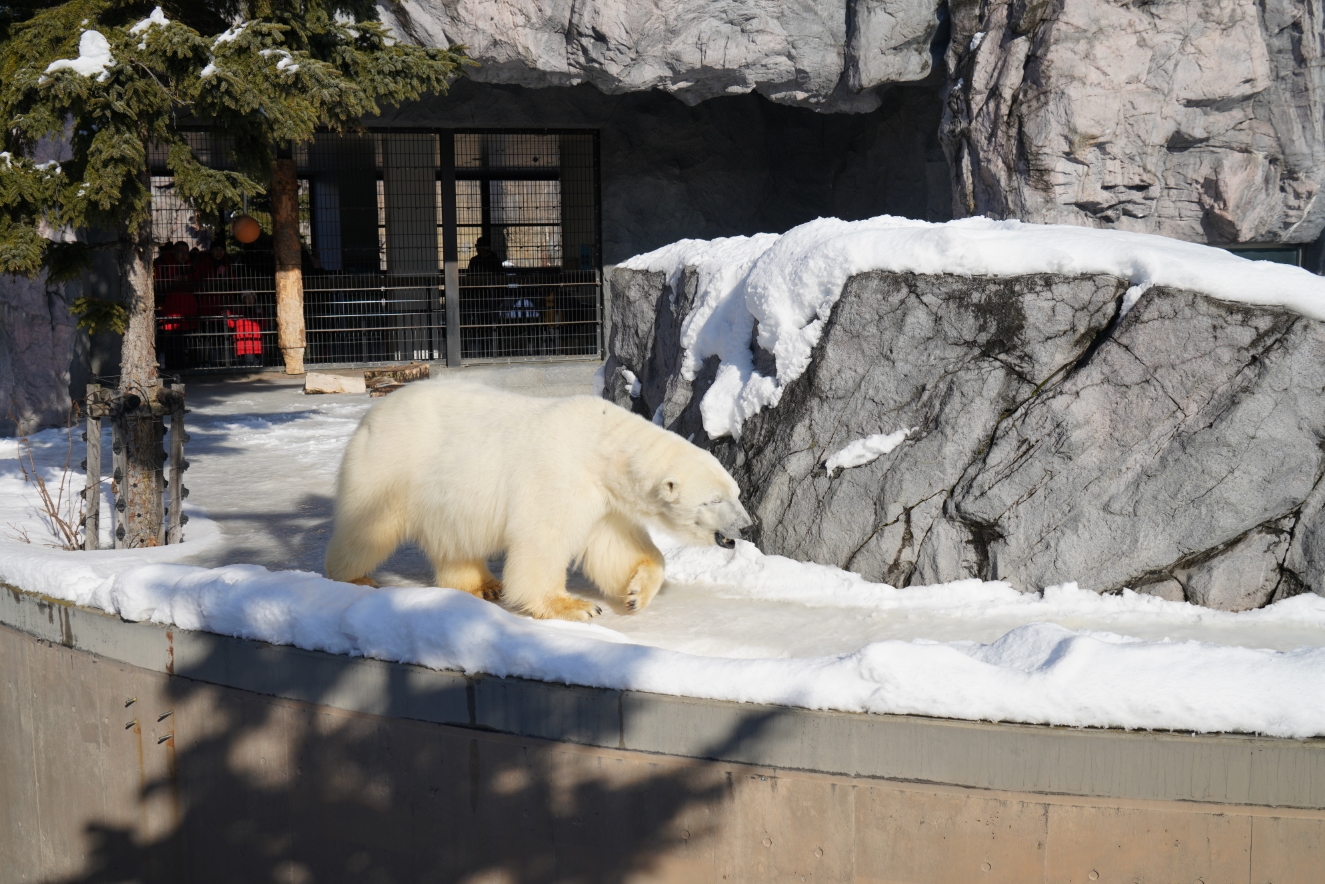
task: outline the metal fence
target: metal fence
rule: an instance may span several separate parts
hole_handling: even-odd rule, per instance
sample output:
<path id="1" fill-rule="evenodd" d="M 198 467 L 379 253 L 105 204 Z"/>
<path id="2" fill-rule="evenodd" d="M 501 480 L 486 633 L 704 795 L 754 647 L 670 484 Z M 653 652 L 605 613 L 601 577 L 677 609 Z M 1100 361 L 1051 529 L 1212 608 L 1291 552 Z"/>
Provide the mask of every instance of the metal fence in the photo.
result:
<path id="1" fill-rule="evenodd" d="M 375 363 L 420 360 L 543 360 L 601 356 L 603 346 L 597 139 L 594 132 L 400 131 L 320 136 L 297 150 L 307 346 L 304 360 L 311 364 Z M 267 203 L 255 196 L 248 210 L 263 226 L 263 235 L 248 247 L 224 239 L 229 217 L 201 218 L 173 193 L 173 180 L 159 167 L 153 176 L 154 226 L 161 249 L 156 265 L 158 351 L 165 370 L 280 366 L 275 319 L 274 274 Z M 207 132 L 189 133 L 197 155 L 210 165 L 225 166 L 225 141 Z"/>

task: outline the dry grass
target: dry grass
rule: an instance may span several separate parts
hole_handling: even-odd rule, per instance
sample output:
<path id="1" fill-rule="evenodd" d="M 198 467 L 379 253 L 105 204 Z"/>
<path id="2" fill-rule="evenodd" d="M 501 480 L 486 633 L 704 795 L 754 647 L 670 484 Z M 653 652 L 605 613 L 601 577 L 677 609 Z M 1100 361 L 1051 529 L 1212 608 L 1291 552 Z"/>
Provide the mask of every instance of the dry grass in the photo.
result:
<path id="1" fill-rule="evenodd" d="M 25 481 L 36 486 L 42 510 L 42 521 L 51 539 L 44 545 L 65 550 L 82 550 L 83 520 L 86 506 L 82 492 L 81 472 L 71 469 L 74 446 L 74 430 L 79 416 L 79 406 L 76 402 L 71 409 L 67 426 L 67 447 L 65 459 L 58 483 L 53 488 L 43 478 L 36 465 L 30 440 L 15 419 L 19 452 L 18 462 Z M 27 530 L 10 523 L 10 538 L 26 543 L 33 542 Z"/>

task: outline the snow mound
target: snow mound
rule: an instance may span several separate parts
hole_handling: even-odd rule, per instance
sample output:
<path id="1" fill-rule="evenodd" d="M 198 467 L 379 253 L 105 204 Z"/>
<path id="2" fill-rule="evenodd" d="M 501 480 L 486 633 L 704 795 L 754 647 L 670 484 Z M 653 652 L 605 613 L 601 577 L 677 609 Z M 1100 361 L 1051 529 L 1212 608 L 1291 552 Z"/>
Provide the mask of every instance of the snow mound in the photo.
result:
<path id="1" fill-rule="evenodd" d="M 819 709 L 1084 726 L 1256 732 L 1298 739 L 1325 734 L 1325 693 L 1315 689 L 1325 671 L 1325 647 L 1280 651 L 1229 647 L 1199 642 L 1146 641 L 1105 632 L 1081 633 L 1050 623 L 1024 624 L 991 643 L 887 640 L 871 643 L 852 653 L 823 657 L 742 659 L 692 654 L 639 644 L 598 625 L 531 620 L 459 591 L 437 587 L 369 588 L 338 583 L 305 571 L 272 571 L 254 564 L 206 568 L 158 561 L 144 564 L 107 554 L 78 554 L 0 547 L 0 580 L 123 617 L 327 652 L 419 664 L 432 668 L 609 688 Z M 732 552 L 699 550 L 699 560 L 719 558 L 748 572 L 750 564 L 801 582 L 828 568 L 768 561 L 747 543 Z M 1299 596 L 1256 614 L 1325 624 L 1325 598 Z M 972 581 L 940 591 L 939 596 L 1014 600 L 1011 588 Z M 1102 600 L 1071 585 L 1045 591 L 1038 602 L 1088 607 Z M 917 592 L 867 584 L 836 572 L 875 601 L 902 601 Z M 1153 607 L 1170 603 L 1129 593 L 1109 604 Z"/>
<path id="2" fill-rule="evenodd" d="M 694 306 L 682 327 L 683 375 L 691 381 L 706 358 L 716 355 L 720 361 L 715 381 L 700 404 L 708 436 L 739 435 L 743 422 L 762 409 L 776 405 L 785 387 L 804 373 L 823 328 L 849 277 L 871 271 L 1007 277 L 1038 273 L 1070 275 L 1109 274 L 1129 281 L 1128 309 L 1154 285 L 1193 290 L 1225 300 L 1286 307 L 1314 319 L 1325 319 L 1325 280 L 1297 267 L 1248 260 L 1217 248 L 1140 233 L 974 218 L 938 223 L 884 216 L 852 223 L 832 218 L 810 221 L 781 235 L 769 234 L 702 241 L 684 240 L 622 262 L 622 268 L 666 273 L 674 292 L 686 267 L 694 268 L 699 280 Z M 755 370 L 749 344 L 757 329 L 757 344 L 776 359 L 776 377 L 766 377 Z"/>
<path id="3" fill-rule="evenodd" d="M 44 75 L 49 75 L 61 70 L 69 69 L 83 76 L 96 76 L 99 83 L 106 81 L 109 76 L 108 68 L 115 63 L 107 40 L 100 32 L 88 30 L 82 33 L 79 46 L 80 56 L 75 59 L 61 59 L 51 62 L 44 71 Z M 47 76 L 42 76 L 41 81 L 45 81 Z"/>

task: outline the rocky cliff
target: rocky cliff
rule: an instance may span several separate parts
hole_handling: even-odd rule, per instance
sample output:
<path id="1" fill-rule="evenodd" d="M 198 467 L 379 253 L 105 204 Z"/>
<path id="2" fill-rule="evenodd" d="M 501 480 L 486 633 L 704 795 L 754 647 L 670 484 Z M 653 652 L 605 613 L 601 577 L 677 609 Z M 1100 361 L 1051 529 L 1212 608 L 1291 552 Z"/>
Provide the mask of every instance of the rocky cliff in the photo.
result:
<path id="1" fill-rule="evenodd" d="M 930 45 L 939 27 L 940 0 L 700 0 L 690 2 L 574 0 L 457 0 L 378 0 L 383 19 L 405 38 L 427 45 L 462 43 L 482 66 L 471 74 L 476 80 L 536 87 L 590 83 L 609 94 L 661 89 L 691 104 L 722 95 L 756 91 L 774 102 L 833 110 L 872 111 L 879 103 L 874 86 L 923 79 L 932 68 Z"/>
<path id="2" fill-rule="evenodd" d="M 1157 285 L 1123 315 L 1128 282 L 1111 275 L 988 277 L 871 272 L 850 277 L 825 324 L 807 369 L 784 389 L 779 402 L 748 419 L 739 437 L 708 438 L 699 403 L 715 380 L 716 356 L 686 380 L 679 342 L 696 297 L 697 275 L 689 268 L 671 284 L 664 273 L 618 268 L 613 275 L 613 329 L 606 395 L 714 451 L 738 480 L 756 522 L 754 541 L 767 552 L 834 565 L 901 587 L 974 577 L 1007 580 L 1024 591 L 1070 581 L 1100 592 L 1134 589 L 1229 610 L 1243 610 L 1310 588 L 1325 595 L 1325 324 L 1280 307 L 1247 305 Z M 906 440 L 870 463 L 829 474 L 826 460 L 854 440 L 901 430 Z M 772 376 L 774 358 L 752 342 L 756 370 Z M 624 368 L 641 383 L 634 398 Z"/>
<path id="3" fill-rule="evenodd" d="M 1122 0 L 1023 0 L 982 4 L 961 0 L 952 5 L 952 37 L 947 53 L 949 84 L 942 135 L 953 171 L 955 212 L 1161 233 L 1185 240 L 1217 243 L 1312 242 L 1325 226 L 1325 73 L 1321 0 L 1188 0 L 1139 4 Z"/>
<path id="4" fill-rule="evenodd" d="M 967 0 L 742 0 L 535 2 L 531 0 L 379 0 L 383 18 L 407 39 L 430 45 L 465 44 L 482 66 L 471 75 L 481 81 L 536 87 L 588 83 L 609 94 L 661 89 L 693 104 L 716 96 L 755 91 L 776 102 L 830 111 L 871 111 L 879 104 L 879 86 L 922 79 L 932 70 L 931 52 L 946 49 L 944 142 L 953 176 L 954 213 L 1154 232 L 1191 241 L 1221 243 L 1311 243 L 1325 227 L 1325 72 L 1322 0 L 1203 0 L 1136 3 L 1129 0 L 1015 0 L 985 4 Z"/>

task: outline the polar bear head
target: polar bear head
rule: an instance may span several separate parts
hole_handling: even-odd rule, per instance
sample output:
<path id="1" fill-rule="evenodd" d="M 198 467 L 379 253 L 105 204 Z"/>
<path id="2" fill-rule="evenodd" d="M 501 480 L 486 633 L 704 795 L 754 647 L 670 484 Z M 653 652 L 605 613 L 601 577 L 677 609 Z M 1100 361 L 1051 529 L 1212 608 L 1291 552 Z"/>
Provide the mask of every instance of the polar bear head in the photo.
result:
<path id="1" fill-rule="evenodd" d="M 679 539 L 694 545 L 721 545 L 730 549 L 741 532 L 753 523 L 740 501 L 740 489 L 735 481 L 711 454 L 683 441 L 682 455 L 669 458 L 657 477 L 651 492 L 657 506 L 657 517 L 662 527 Z"/>

